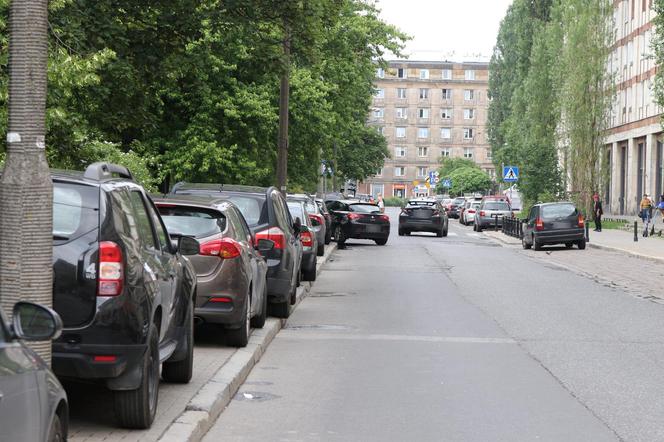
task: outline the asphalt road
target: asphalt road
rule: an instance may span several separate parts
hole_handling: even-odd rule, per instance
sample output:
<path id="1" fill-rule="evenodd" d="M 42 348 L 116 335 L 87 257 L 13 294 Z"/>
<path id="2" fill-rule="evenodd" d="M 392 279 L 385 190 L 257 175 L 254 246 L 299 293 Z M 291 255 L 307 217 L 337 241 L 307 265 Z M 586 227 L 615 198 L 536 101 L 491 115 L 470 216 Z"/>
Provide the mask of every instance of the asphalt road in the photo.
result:
<path id="1" fill-rule="evenodd" d="M 322 271 L 310 297 L 304 300 L 209 433 L 204 441 L 553 441 L 664 441 L 664 305 L 653 303 L 575 273 L 515 247 L 504 247 L 453 222 L 448 239 L 429 236 L 397 237 L 395 223 L 388 246 L 380 247 L 365 241 L 352 242 L 348 250 L 338 251 Z M 398 214 L 390 211 L 394 223 Z"/>

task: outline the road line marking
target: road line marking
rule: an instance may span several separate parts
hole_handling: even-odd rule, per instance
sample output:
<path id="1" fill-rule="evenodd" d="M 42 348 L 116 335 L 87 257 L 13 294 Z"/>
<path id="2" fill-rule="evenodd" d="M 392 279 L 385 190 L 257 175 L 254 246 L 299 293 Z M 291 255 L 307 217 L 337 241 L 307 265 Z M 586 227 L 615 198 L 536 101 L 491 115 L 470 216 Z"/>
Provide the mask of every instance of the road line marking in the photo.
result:
<path id="1" fill-rule="evenodd" d="M 370 334 L 365 335 L 344 333 L 329 333 L 311 332 L 305 329 L 299 329 L 295 330 L 289 329 L 282 329 L 279 334 L 280 337 L 313 340 L 351 340 L 382 341 L 404 341 L 421 342 L 444 343 L 484 344 L 517 344 L 515 340 L 508 338 L 457 337 L 432 336 L 400 335 Z"/>

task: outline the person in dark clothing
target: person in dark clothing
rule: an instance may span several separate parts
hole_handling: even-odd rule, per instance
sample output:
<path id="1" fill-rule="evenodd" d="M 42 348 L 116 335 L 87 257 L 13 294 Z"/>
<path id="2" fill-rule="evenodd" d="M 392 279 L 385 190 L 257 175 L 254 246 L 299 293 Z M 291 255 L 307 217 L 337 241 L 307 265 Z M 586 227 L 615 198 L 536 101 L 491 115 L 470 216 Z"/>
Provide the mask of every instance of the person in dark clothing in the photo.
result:
<path id="1" fill-rule="evenodd" d="M 602 204 L 597 192 L 595 192 L 593 196 L 593 215 L 594 219 L 595 227 L 594 231 L 601 232 L 602 228 L 601 223 L 601 218 L 603 214 Z"/>

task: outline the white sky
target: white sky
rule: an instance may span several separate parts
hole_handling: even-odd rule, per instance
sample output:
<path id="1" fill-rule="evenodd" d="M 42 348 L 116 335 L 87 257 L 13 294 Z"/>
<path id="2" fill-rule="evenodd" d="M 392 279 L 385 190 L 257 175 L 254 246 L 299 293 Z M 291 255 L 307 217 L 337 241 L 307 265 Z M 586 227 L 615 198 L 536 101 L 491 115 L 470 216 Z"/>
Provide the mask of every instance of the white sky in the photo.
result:
<path id="1" fill-rule="evenodd" d="M 408 43 L 404 52 L 413 60 L 435 61 L 439 60 L 462 61 L 488 61 L 491 55 L 501 21 L 513 0 L 376 0 L 377 7 L 382 10 L 381 17 L 388 23 L 395 25 L 413 38 Z"/>

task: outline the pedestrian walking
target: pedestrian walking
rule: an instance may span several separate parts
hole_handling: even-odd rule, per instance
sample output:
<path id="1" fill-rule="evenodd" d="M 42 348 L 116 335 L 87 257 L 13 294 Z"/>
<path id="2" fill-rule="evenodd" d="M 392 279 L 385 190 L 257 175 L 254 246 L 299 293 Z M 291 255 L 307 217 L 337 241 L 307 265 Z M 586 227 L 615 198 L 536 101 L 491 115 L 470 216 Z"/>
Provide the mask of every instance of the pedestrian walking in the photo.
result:
<path id="1" fill-rule="evenodd" d="M 595 226 L 594 231 L 598 232 L 602 232 L 601 216 L 602 218 L 603 212 L 602 203 L 597 192 L 595 192 L 593 196 L 593 215 Z"/>
<path id="2" fill-rule="evenodd" d="M 385 206 L 382 195 L 380 192 L 377 196 L 377 204 L 379 207 L 381 213 L 384 213 L 385 211 Z"/>
<path id="3" fill-rule="evenodd" d="M 647 237 L 648 235 L 649 226 L 652 214 L 652 208 L 653 206 L 652 201 L 647 194 L 644 194 L 640 203 L 640 217 L 644 224 L 643 237 Z"/>
<path id="4" fill-rule="evenodd" d="M 657 208 L 660 212 L 660 214 L 662 218 L 662 222 L 664 223 L 664 194 L 662 195 L 660 195 L 659 200 L 657 207 Z"/>

